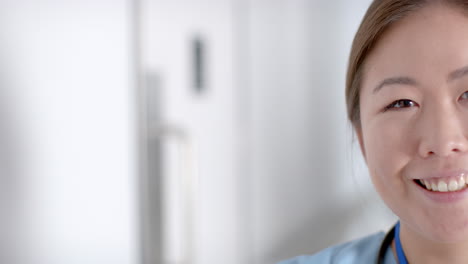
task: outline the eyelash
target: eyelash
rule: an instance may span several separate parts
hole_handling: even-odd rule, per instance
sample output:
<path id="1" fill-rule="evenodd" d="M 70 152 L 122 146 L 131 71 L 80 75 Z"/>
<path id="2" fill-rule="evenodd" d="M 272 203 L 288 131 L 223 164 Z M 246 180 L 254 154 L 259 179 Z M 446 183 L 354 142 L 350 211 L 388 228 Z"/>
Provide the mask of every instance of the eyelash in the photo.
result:
<path id="1" fill-rule="evenodd" d="M 409 99 L 400 99 L 393 102 L 384 108 L 384 112 L 390 110 L 395 109 L 399 109 L 408 108 L 413 106 L 417 106 L 419 105 L 415 102 Z M 400 104 L 413 104 L 411 105 L 396 106 Z"/>
<path id="2" fill-rule="evenodd" d="M 417 103 L 409 99 L 400 99 L 393 102 L 384 108 L 384 112 L 385 112 L 389 110 L 399 110 L 405 108 L 413 107 L 415 106 L 419 106 Z M 459 98 L 459 100 L 468 100 L 468 91 L 465 91 Z"/>

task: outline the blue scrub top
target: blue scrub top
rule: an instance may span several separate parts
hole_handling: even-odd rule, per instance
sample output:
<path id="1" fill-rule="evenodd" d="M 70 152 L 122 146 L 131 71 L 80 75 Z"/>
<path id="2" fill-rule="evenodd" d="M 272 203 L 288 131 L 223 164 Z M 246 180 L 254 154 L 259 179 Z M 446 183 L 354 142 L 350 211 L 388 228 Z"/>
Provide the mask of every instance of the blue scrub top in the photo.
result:
<path id="1" fill-rule="evenodd" d="M 376 263 L 377 257 L 383 240 L 385 236 L 385 233 L 381 232 L 363 238 L 331 247 L 310 256 L 301 256 L 288 260 L 277 263 L 278 264 L 326 264 L 328 263 L 333 264 L 372 264 Z M 385 256 L 383 264 L 397 264 L 390 246 L 388 247 Z"/>

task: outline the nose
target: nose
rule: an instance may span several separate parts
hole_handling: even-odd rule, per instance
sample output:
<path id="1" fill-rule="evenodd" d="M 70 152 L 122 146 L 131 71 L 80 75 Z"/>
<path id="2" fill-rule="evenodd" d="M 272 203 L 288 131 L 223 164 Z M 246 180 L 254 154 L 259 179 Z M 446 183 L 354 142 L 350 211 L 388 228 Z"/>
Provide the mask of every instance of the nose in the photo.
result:
<path id="1" fill-rule="evenodd" d="M 468 143 L 466 135 L 467 130 L 463 123 L 460 113 L 452 106 L 448 106 L 446 105 L 425 114 L 421 132 L 420 131 L 421 139 L 419 150 L 419 154 L 424 158 L 433 156 L 446 157 L 456 154 L 465 153 L 468 149 Z"/>

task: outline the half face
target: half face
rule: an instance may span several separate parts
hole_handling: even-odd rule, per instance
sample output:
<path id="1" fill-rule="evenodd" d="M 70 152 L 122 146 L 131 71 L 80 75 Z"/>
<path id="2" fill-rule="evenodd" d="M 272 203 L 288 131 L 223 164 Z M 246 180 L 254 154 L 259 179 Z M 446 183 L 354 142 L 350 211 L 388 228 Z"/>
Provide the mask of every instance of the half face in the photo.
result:
<path id="1" fill-rule="evenodd" d="M 357 130 L 361 145 L 374 185 L 384 201 L 411 230 L 433 241 L 448 242 L 455 242 L 468 239 L 468 135 L 468 17 L 459 10 L 438 5 L 432 5 L 419 10 L 400 21 L 385 33 L 366 61 L 360 94 L 361 126 Z"/>

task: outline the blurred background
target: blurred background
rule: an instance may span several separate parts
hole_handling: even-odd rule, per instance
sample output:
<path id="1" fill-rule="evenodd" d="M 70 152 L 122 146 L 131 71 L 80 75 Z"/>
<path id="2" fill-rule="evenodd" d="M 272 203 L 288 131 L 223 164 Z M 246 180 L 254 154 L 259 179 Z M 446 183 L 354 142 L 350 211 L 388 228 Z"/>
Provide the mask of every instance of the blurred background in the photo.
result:
<path id="1" fill-rule="evenodd" d="M 389 228 L 395 219 L 374 191 L 358 146 L 346 117 L 344 93 L 345 73 L 351 42 L 370 0 L 104 0 L 1 0 L 0 19 L 0 263 L 71 264 L 215 264 L 266 264 L 303 254 L 311 254 L 325 247 Z"/>

